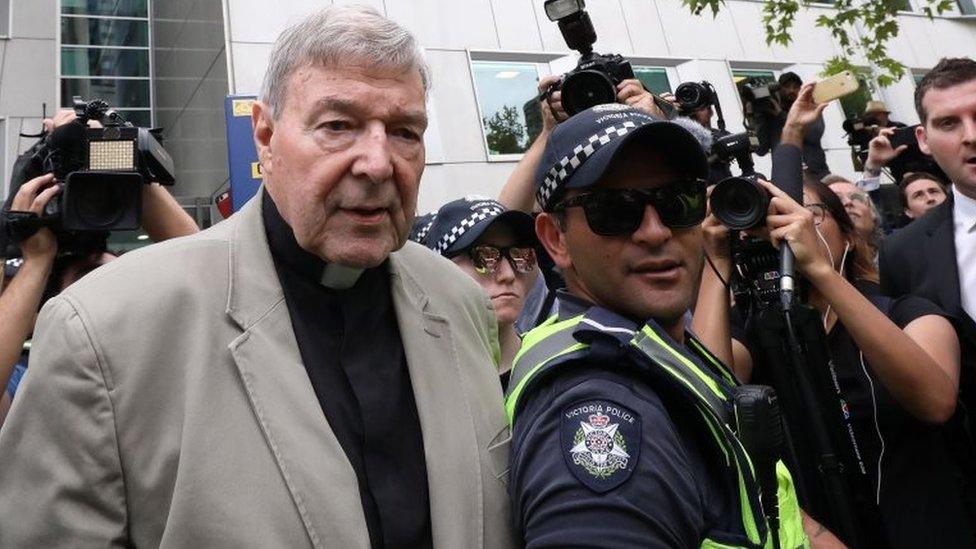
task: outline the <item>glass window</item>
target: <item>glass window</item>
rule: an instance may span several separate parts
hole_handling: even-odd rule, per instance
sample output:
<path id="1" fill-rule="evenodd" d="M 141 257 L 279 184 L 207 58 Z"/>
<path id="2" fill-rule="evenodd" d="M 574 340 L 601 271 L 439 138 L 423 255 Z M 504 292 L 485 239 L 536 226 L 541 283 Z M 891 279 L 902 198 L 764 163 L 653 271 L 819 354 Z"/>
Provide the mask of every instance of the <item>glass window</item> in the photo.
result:
<path id="1" fill-rule="evenodd" d="M 80 96 L 87 100 L 100 99 L 114 107 L 150 107 L 150 83 L 148 79 L 95 79 L 61 78 L 61 107 L 72 107 L 72 96 Z"/>
<path id="2" fill-rule="evenodd" d="M 635 75 L 650 92 L 656 95 L 673 92 L 665 68 L 647 67 L 634 67 L 634 71 Z"/>
<path id="3" fill-rule="evenodd" d="M 97 19 L 77 17 L 62 17 L 61 22 L 61 42 L 65 45 L 95 45 L 118 46 L 143 46 L 148 47 L 148 21 L 117 19 Z"/>
<path id="4" fill-rule="evenodd" d="M 897 6 L 900 11 L 913 11 L 913 9 L 910 0 L 893 0 L 894 4 Z"/>
<path id="5" fill-rule="evenodd" d="M 913 73 L 912 75 L 915 86 L 918 87 L 921 83 L 921 82 L 925 75 L 925 73 Z"/>
<path id="6" fill-rule="evenodd" d="M 744 70 L 734 69 L 732 73 L 736 84 L 747 78 L 751 78 L 768 82 L 776 81 L 776 77 L 773 71 L 767 70 Z"/>
<path id="7" fill-rule="evenodd" d="M 129 122 L 136 126 L 149 128 L 152 127 L 151 112 L 149 109 L 140 110 L 120 109 L 116 110 Z"/>
<path id="8" fill-rule="evenodd" d="M 61 14 L 80 14 L 133 17 L 148 17 L 147 0 L 61 0 Z"/>
<path id="9" fill-rule="evenodd" d="M 149 76 L 149 57 L 148 50 L 137 49 L 93 48 L 63 47 L 61 54 L 61 64 L 62 76 Z"/>
<path id="10" fill-rule="evenodd" d="M 858 78 L 859 87 L 855 92 L 839 99 L 846 118 L 856 118 L 863 115 L 868 101 L 872 100 L 872 91 L 868 82 L 862 78 Z"/>
<path id="11" fill-rule="evenodd" d="M 972 0 L 960 0 L 957 2 L 959 10 L 962 15 L 976 15 L 976 3 Z"/>
<path id="12" fill-rule="evenodd" d="M 538 71 L 535 63 L 472 61 L 472 67 L 482 122 L 489 155 L 520 154 L 525 152 L 541 128 L 541 116 L 537 96 Z"/>

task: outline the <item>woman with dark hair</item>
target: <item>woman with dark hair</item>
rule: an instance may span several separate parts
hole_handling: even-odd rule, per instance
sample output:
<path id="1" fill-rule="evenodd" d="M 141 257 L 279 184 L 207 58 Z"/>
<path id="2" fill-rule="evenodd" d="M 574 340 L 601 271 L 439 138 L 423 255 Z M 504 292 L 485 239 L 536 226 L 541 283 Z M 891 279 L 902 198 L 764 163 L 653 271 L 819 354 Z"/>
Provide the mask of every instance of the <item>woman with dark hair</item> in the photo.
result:
<path id="1" fill-rule="evenodd" d="M 883 547 L 974 547 L 972 526 L 966 514 L 954 467 L 947 454 L 938 424 L 946 422 L 954 413 L 959 383 L 959 343 L 950 323 L 933 303 L 910 295 L 894 300 L 881 296 L 872 251 L 855 228 L 836 194 L 820 182 L 805 182 L 802 206 L 771 184 L 763 183 L 772 196 L 766 228 L 754 235 L 770 240 L 776 247 L 787 241 L 796 256 L 796 272 L 809 283 L 805 302 L 820 313 L 827 337 L 826 342 L 832 368 L 849 409 L 850 419 L 863 461 L 869 473 L 873 497 L 881 523 L 870 538 Z M 711 214 L 704 224 L 711 269 L 706 267 L 693 326 L 703 341 L 717 350 L 720 358 L 729 358 L 737 376 L 744 381 L 764 375 L 759 353 L 755 353 L 748 320 L 744 330 L 730 330 L 728 292 L 722 282 L 730 277 L 733 268 L 728 256 L 727 232 Z"/>

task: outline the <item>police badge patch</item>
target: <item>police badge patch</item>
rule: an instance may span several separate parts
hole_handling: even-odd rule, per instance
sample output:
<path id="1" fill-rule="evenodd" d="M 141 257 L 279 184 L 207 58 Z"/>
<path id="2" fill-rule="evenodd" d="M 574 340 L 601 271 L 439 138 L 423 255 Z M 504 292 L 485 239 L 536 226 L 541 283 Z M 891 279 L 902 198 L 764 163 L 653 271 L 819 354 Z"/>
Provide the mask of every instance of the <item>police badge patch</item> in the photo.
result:
<path id="1" fill-rule="evenodd" d="M 641 426 L 640 417 L 629 409 L 609 400 L 591 400 L 576 403 L 563 410 L 560 431 L 560 443 L 566 465 L 577 479 L 592 490 L 602 494 L 617 487 L 630 478 L 638 462 L 641 444 Z"/>

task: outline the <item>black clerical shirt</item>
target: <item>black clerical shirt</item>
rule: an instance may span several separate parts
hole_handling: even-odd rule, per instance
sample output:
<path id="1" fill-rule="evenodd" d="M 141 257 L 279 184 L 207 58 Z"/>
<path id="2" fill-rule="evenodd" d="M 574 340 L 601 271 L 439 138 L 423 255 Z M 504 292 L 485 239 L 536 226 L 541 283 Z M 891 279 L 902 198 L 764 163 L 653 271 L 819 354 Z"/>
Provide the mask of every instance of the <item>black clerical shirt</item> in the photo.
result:
<path id="1" fill-rule="evenodd" d="M 351 288 L 342 290 L 328 288 L 320 283 L 325 265 L 322 260 L 300 248 L 289 225 L 282 218 L 270 197 L 264 193 L 262 208 L 266 233 L 303 363 L 325 416 L 357 476 L 361 499 L 372 547 L 428 547 L 432 545 L 426 465 L 420 423 L 392 300 L 387 264 L 365 270 Z"/>

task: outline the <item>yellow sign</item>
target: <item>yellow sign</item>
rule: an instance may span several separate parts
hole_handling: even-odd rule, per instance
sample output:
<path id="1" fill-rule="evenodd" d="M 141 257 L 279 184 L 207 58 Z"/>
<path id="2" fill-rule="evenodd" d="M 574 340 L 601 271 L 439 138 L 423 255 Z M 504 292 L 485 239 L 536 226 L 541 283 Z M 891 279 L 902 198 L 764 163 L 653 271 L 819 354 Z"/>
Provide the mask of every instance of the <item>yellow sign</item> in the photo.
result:
<path id="1" fill-rule="evenodd" d="M 241 99 L 232 101 L 233 116 L 237 117 L 242 116 L 251 116 L 254 99 Z"/>
<path id="2" fill-rule="evenodd" d="M 252 178 L 256 179 L 260 179 L 264 176 L 259 162 L 252 162 L 251 165 L 251 172 Z"/>

